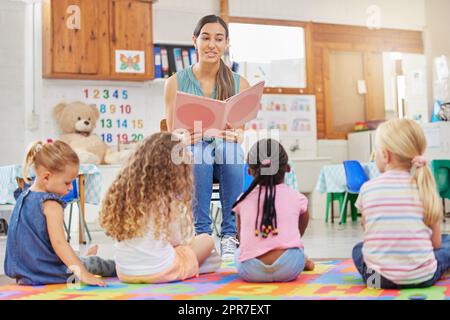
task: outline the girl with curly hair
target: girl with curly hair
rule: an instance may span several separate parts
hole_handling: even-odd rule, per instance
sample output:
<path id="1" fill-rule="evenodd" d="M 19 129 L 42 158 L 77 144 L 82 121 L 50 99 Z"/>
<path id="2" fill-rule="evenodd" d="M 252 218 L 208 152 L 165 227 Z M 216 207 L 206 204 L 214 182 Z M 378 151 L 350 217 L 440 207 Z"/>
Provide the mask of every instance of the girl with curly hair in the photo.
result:
<path id="1" fill-rule="evenodd" d="M 107 235 L 116 240 L 116 266 L 118 277 L 122 282 L 133 283 L 162 283 L 183 280 L 199 275 L 199 266 L 212 254 L 214 246 L 214 238 L 205 234 L 193 237 L 192 197 L 193 191 L 193 180 L 190 156 L 182 143 L 175 135 L 168 133 L 157 133 L 147 138 L 131 157 L 109 189 L 103 201 L 100 216 L 100 223 Z M 177 150 L 182 150 L 182 162 L 173 157 Z"/>

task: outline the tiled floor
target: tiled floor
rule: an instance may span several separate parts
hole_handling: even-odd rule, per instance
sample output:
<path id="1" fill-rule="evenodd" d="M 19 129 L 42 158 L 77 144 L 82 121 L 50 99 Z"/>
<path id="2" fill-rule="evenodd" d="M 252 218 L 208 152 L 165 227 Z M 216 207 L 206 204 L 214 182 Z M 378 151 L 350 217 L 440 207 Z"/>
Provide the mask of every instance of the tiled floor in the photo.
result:
<path id="1" fill-rule="evenodd" d="M 346 225 L 332 224 L 326 224 L 320 220 L 311 220 L 303 240 L 305 245 L 305 249 L 308 256 L 313 259 L 344 258 L 350 258 L 352 249 L 355 244 L 362 240 L 363 231 L 360 223 L 353 223 L 351 222 Z M 109 238 L 95 226 L 91 226 L 92 231 L 91 234 L 93 239 L 92 244 L 99 244 L 99 255 L 105 258 L 113 258 L 114 254 L 114 246 L 113 241 Z M 3 268 L 4 256 L 6 241 L 6 237 L 0 237 L 0 285 L 6 283 L 11 283 L 10 279 L 4 276 Z M 76 243 L 78 238 L 74 233 L 72 239 L 72 244 L 75 250 L 80 252 L 82 256 L 89 245 L 85 246 L 80 246 Z M 450 219 L 445 223 L 442 230 L 446 233 L 450 233 Z"/>

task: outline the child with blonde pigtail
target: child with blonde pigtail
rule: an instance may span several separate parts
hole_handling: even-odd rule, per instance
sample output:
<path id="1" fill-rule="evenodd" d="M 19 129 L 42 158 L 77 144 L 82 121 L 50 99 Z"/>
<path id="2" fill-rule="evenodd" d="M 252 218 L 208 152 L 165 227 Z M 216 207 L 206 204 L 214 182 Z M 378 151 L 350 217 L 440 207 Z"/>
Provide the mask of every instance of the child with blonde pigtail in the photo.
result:
<path id="1" fill-rule="evenodd" d="M 29 182 L 29 172 L 32 167 L 36 176 L 30 188 L 22 192 L 18 198 L 11 217 L 8 235 L 4 268 L 6 275 L 15 279 L 19 285 L 40 285 L 72 282 L 76 276 L 84 283 L 91 285 L 106 286 L 105 282 L 97 276 L 112 277 L 116 275 L 114 260 L 104 260 L 96 256 L 97 246 L 90 248 L 87 257 L 78 257 L 65 239 L 64 222 L 64 208 L 66 204 L 62 199 L 72 188 L 72 183 L 77 177 L 79 173 L 79 159 L 77 155 L 66 143 L 59 141 L 48 143 L 37 141 L 31 145 L 26 155 L 22 174 L 25 182 Z"/>
<path id="2" fill-rule="evenodd" d="M 442 209 L 435 182 L 424 155 L 426 148 L 426 139 L 422 129 L 415 121 L 404 119 L 397 119 L 381 124 L 377 131 L 375 144 L 376 150 L 376 164 L 382 174 L 363 185 L 356 206 L 362 211 L 364 231 L 364 241 L 353 248 L 353 260 L 358 270 L 369 287 L 388 289 L 397 289 L 433 286 L 450 269 L 450 235 L 441 235 Z"/>

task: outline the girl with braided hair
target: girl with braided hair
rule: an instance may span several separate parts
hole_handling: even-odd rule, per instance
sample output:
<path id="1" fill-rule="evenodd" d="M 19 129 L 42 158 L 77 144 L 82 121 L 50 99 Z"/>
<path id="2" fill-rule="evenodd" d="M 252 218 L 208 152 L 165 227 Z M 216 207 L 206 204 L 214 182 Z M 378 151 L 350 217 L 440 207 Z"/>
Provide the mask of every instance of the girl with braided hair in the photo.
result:
<path id="1" fill-rule="evenodd" d="M 304 269 L 310 270 L 314 269 L 314 263 L 305 257 L 303 244 L 301 238 L 307 228 L 309 217 L 307 209 L 308 201 L 306 197 L 284 184 L 284 175 L 291 170 L 288 161 L 288 156 L 285 150 L 277 141 L 269 139 L 259 141 L 251 148 L 247 160 L 250 174 L 254 177 L 252 184 L 233 206 L 233 211 L 237 217 L 237 225 L 240 242 L 240 248 L 236 251 L 235 260 L 238 273 L 246 282 L 287 282 L 295 280 Z"/>

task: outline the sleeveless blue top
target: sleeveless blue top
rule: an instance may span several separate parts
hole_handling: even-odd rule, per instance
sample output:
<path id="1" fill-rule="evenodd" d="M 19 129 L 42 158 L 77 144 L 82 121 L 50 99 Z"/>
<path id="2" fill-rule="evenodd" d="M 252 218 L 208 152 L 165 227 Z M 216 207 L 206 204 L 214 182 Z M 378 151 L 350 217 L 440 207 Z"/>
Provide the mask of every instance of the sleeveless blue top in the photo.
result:
<path id="1" fill-rule="evenodd" d="M 41 192 L 33 192 L 28 189 L 19 196 L 11 216 L 7 239 L 6 253 L 4 267 L 6 275 L 12 278 L 15 278 L 17 283 L 21 285 L 39 285 L 61 283 L 66 283 L 72 273 L 57 255 L 52 247 L 47 229 L 46 219 L 43 213 L 43 205 L 45 201 L 52 200 L 59 202 L 64 209 L 66 204 L 60 197 L 54 194 Z"/>
<path id="2" fill-rule="evenodd" d="M 192 71 L 193 65 L 192 65 L 176 73 L 177 78 L 178 90 L 186 93 L 193 94 L 199 96 L 205 96 L 201 87 L 200 83 L 195 76 Z M 239 94 L 240 80 L 240 75 L 234 72 L 232 72 L 234 80 L 235 90 L 235 94 Z M 216 95 L 217 87 L 215 87 L 210 97 L 211 98 L 215 99 Z"/>

